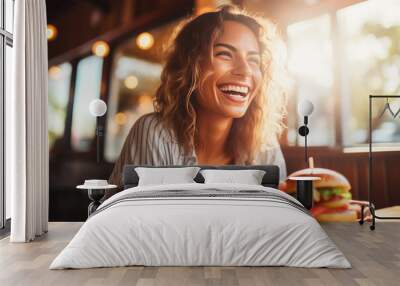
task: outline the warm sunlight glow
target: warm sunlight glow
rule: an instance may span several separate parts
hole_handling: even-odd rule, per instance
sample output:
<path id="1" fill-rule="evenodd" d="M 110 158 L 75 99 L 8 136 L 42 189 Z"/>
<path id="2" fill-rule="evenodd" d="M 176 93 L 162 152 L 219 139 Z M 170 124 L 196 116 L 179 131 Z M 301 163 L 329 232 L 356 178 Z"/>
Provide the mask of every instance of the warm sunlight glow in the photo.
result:
<path id="1" fill-rule="evenodd" d="M 129 75 L 124 81 L 125 87 L 132 90 L 136 88 L 138 85 L 138 81 L 137 77 L 133 75 Z"/>
<path id="2" fill-rule="evenodd" d="M 154 42 L 154 38 L 150 33 L 146 32 L 139 34 L 136 40 L 136 43 L 139 48 L 144 50 L 148 50 L 149 49 L 153 46 Z"/>
<path id="3" fill-rule="evenodd" d="M 97 56 L 105 58 L 109 53 L 110 51 L 110 48 L 106 41 L 97 41 L 93 44 L 92 48 L 92 52 Z"/>
<path id="4" fill-rule="evenodd" d="M 48 41 L 52 41 L 56 39 L 58 33 L 57 28 L 53 25 L 52 24 L 48 24 L 47 27 L 47 37 Z"/>

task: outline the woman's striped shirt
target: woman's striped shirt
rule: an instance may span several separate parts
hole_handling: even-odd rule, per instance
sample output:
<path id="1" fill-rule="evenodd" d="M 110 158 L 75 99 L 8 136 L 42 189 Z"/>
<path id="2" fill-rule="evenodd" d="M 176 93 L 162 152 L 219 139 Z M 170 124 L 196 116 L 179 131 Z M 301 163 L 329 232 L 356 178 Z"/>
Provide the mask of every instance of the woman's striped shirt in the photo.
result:
<path id="1" fill-rule="evenodd" d="M 119 157 L 116 162 L 112 173 L 109 180 L 109 184 L 114 184 L 122 186 L 122 174 L 124 165 L 128 164 L 141 165 L 153 165 L 157 166 L 170 165 L 196 165 L 198 162 L 194 151 L 192 155 L 185 155 L 181 147 L 174 138 L 172 134 L 161 121 L 159 117 L 156 113 L 150 113 L 139 118 L 132 127 L 125 141 Z M 259 152 L 254 161 L 254 165 L 277 165 L 280 169 L 280 182 L 286 178 L 286 167 L 284 158 L 279 146 L 264 152 Z"/>

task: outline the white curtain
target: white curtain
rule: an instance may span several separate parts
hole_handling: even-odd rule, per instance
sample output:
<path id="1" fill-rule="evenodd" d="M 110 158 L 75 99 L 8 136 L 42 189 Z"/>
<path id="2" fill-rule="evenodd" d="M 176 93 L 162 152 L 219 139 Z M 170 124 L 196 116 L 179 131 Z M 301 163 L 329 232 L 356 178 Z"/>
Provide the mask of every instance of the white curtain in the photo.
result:
<path id="1" fill-rule="evenodd" d="M 11 188 L 11 231 L 10 242 L 28 242 L 48 231 L 48 148 L 47 125 L 47 71 L 48 67 L 47 56 L 46 15 L 45 0 L 16 0 L 15 4 L 14 33 L 14 63 L 12 96 L 8 99 L 6 115 L 6 160 L 7 164 L 6 187 Z"/>

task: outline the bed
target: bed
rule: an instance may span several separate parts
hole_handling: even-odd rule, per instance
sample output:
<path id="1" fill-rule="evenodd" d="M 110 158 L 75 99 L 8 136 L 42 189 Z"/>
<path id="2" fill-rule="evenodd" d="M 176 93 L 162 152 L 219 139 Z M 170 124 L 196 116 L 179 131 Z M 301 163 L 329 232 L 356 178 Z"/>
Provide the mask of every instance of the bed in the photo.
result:
<path id="1" fill-rule="evenodd" d="M 139 177 L 135 171 L 136 166 L 129 165 L 124 168 L 123 180 L 125 189 L 103 202 L 94 214 L 90 216 L 75 236 L 50 265 L 50 269 L 109 267 L 136 265 L 153 266 L 276 266 L 309 267 L 350 268 L 350 264 L 343 254 L 330 239 L 320 225 L 296 199 L 278 190 L 279 170 L 277 166 L 198 166 L 202 169 L 259 169 L 265 171 L 261 185 L 251 185 L 232 183 L 217 183 L 205 184 L 201 174 L 197 175 L 194 183 L 142 186 L 138 186 Z"/>

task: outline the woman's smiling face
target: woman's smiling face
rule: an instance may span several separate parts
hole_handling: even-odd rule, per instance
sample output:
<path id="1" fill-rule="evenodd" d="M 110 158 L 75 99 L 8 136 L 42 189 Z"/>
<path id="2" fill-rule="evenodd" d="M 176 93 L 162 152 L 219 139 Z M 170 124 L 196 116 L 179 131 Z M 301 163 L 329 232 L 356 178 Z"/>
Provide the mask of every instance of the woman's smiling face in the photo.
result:
<path id="1" fill-rule="evenodd" d="M 203 68 L 205 76 L 199 80 L 203 83 L 198 90 L 197 101 L 199 107 L 205 111 L 210 112 L 224 117 L 239 118 L 244 116 L 250 104 L 258 92 L 262 78 L 260 60 L 260 48 L 255 34 L 245 25 L 235 21 L 224 21 L 222 31 L 213 44 L 212 51 L 212 61 Z"/>

